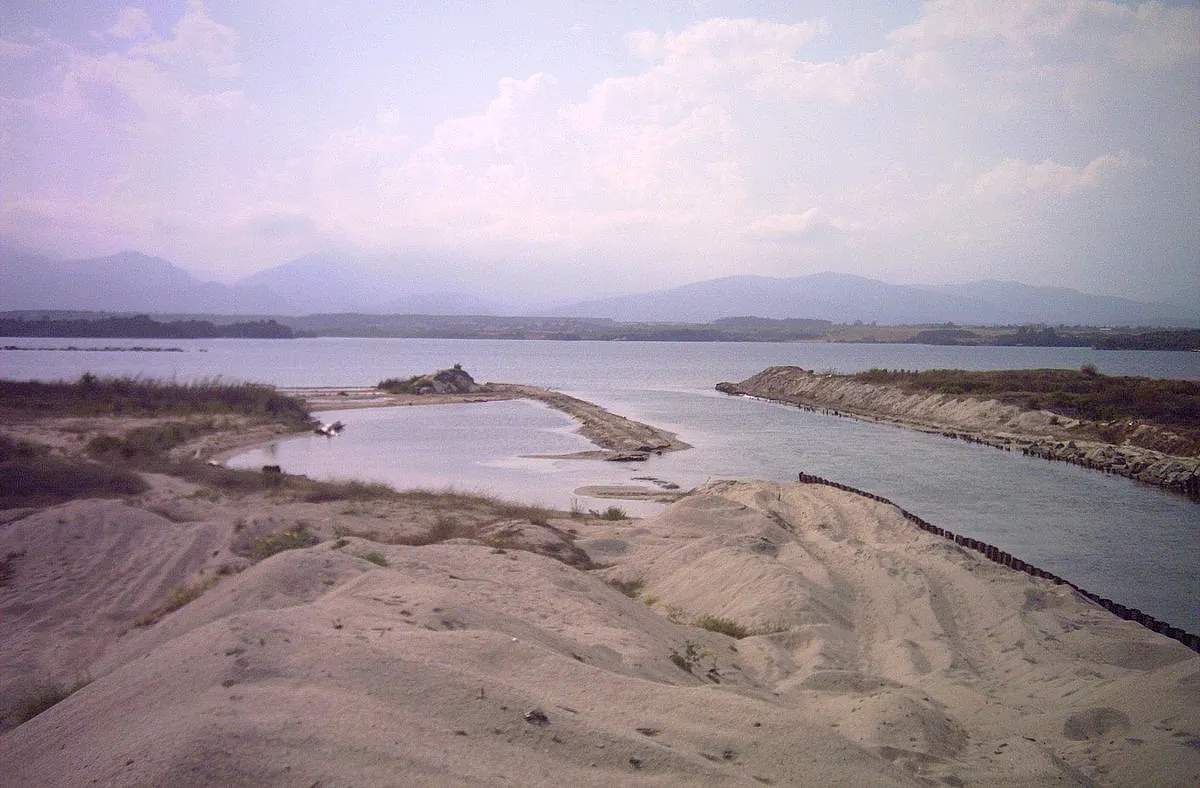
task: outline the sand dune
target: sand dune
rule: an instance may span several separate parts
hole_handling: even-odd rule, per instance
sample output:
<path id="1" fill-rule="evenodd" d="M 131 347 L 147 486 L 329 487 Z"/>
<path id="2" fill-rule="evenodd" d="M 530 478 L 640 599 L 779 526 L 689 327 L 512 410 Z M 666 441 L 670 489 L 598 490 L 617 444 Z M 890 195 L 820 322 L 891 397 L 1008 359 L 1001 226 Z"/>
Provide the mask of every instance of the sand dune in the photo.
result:
<path id="1" fill-rule="evenodd" d="M 1200 654 L 1106 612 L 1060 586 L 1011 571 L 911 526 L 893 507 L 818 485 L 715 482 L 645 521 L 566 520 L 580 547 L 608 568 L 585 571 L 540 554 L 463 540 L 419 547 L 330 539 L 253 563 L 236 553 L 246 503 L 204 505 L 183 494 L 153 511 L 118 502 L 77 502 L 37 512 L 0 527 L 0 554 L 23 550 L 0 600 L 0 689 L 9 695 L 32 676 L 91 675 L 91 684 L 0 738 L 0 785 L 627 785 L 649 784 L 778 785 L 1195 785 L 1200 779 Z M 210 590 L 149 626 L 133 626 L 183 581 L 218 576 Z M 704 615 L 763 632 L 739 639 L 693 625 Z M 310 512 L 317 533 L 328 524 Z"/>

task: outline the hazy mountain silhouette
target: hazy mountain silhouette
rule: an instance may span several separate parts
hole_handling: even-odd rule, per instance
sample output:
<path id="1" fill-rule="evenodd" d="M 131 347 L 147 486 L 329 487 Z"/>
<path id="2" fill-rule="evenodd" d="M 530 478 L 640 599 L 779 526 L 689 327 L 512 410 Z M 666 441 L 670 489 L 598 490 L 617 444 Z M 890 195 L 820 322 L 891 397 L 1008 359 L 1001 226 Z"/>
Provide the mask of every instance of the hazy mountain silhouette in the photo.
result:
<path id="1" fill-rule="evenodd" d="M 477 314 L 482 315 L 508 313 L 506 307 L 470 294 L 454 292 L 412 293 L 411 284 L 403 277 L 403 261 L 394 260 L 387 263 L 371 262 L 318 253 L 264 270 L 240 280 L 239 284 L 265 287 L 286 299 L 293 314 L 352 312 L 463 315 Z"/>
<path id="2" fill-rule="evenodd" d="M 886 324 L 955 323 L 982 324 L 1198 325 L 1200 310 L 1187 310 L 1167 304 L 1148 304 L 1125 299 L 1089 295 L 1073 290 L 994 282 L 980 282 L 964 285 L 936 286 L 893 285 L 853 275 L 828 272 L 798 277 L 732 276 L 641 294 L 580 302 L 552 310 L 552 314 L 576 317 L 606 317 L 622 321 L 656 321 L 705 322 L 737 314 L 773 318 L 812 318 L 844 323 L 859 321 Z"/>
<path id="3" fill-rule="evenodd" d="M 202 281 L 168 261 L 131 251 L 93 259 L 62 261 L 0 243 L 0 310 L 82 310 L 165 314 L 286 315 L 345 313 L 452 315 L 513 315 L 519 309 L 462 292 L 416 292 L 404 274 L 403 259 L 369 262 L 327 254 L 314 254 L 250 275 L 232 286 Z M 1013 282 L 983 281 L 957 285 L 929 286 L 895 285 L 848 274 L 823 273 L 798 277 L 730 276 L 647 293 L 586 301 L 545 309 L 524 311 L 549 316 L 607 318 L 612 320 L 703 323 L 731 316 L 821 319 L 835 322 L 1003 324 L 1054 324 L 1177 326 L 1200 326 L 1200 309 L 1092 295 L 1064 288 L 1036 287 Z"/>
<path id="4" fill-rule="evenodd" d="M 130 251 L 99 258 L 62 261 L 8 247 L 0 251 L 0 310 L 31 309 L 84 310 L 123 312 L 185 312 L 196 313 L 261 314 L 279 312 L 284 306 L 283 301 L 268 290 L 250 287 L 233 287 L 211 282 L 203 282 L 165 260 Z"/>
<path id="5" fill-rule="evenodd" d="M 1000 308 L 1022 315 L 1023 322 L 1052 324 L 1123 325 L 1196 325 L 1200 317 L 1200 308 L 1186 309 L 1174 304 L 1160 303 L 1146 303 L 1118 297 L 1090 295 L 1073 289 L 1058 287 L 1038 287 L 1011 281 L 982 280 L 976 282 L 954 285 L 930 286 L 925 289 L 975 300 L 989 308 Z"/>

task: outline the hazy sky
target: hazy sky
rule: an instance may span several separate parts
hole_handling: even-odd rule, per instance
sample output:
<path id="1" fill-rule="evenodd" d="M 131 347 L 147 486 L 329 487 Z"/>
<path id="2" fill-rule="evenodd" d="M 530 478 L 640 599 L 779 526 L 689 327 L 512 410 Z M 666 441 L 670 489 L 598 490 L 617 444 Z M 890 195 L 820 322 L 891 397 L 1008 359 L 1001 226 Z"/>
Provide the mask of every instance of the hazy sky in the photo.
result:
<path id="1" fill-rule="evenodd" d="M 835 269 L 899 283 L 938 283 L 997 277 L 1146 299 L 1200 300 L 1200 3 L 1087 0 L 968 0 L 857 2 L 558 2 L 526 0 L 257 0 L 170 0 L 142 3 L 5 0 L 0 18 L 0 237 L 74 258 L 137 249 L 227 280 L 316 251 L 401 260 L 396 269 L 418 289 L 435 287 L 534 297 L 641 291 L 736 273 L 788 276 Z"/>

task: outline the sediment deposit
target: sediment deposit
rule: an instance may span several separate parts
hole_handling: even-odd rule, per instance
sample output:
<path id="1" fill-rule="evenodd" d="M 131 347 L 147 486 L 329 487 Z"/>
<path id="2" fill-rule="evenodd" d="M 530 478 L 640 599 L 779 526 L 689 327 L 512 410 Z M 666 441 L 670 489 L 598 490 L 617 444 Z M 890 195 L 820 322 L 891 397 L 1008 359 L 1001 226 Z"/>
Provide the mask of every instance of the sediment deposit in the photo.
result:
<path id="1" fill-rule="evenodd" d="M 177 481 L 157 478 L 152 494 L 125 501 L 80 501 L 10 516 L 0 530 L 0 555 L 12 555 L 0 608 L 0 690 L 5 701 L 32 679 L 91 682 L 45 712 L 0 735 L 0 785 L 522 785 L 1194 785 L 1200 778 L 1200 654 L 1094 605 L 1069 587 L 1009 569 L 915 526 L 892 505 L 820 484 L 711 483 L 647 521 L 552 518 L 543 525 L 514 518 L 475 538 L 418 546 L 393 543 L 420 515 L 396 502 L 345 504 L 278 500 L 270 493 L 215 498 Z M 314 542 L 256 560 L 246 546 L 309 522 Z M 190 602 L 164 613 L 177 582 L 200 590 Z M 355 521 L 373 529 L 372 536 L 334 535 Z M 569 554 L 589 557 L 582 566 L 554 559 Z M 545 535 L 517 548 L 516 533 Z"/>
<path id="2" fill-rule="evenodd" d="M 828 413 L 901 426 L 1050 459 L 1071 462 L 1102 471 L 1118 474 L 1195 497 L 1200 495 L 1200 457 L 1173 455 L 1127 442 L 1117 445 L 1079 437 L 1094 432 L 1095 425 L 1042 409 L 1033 410 L 995 400 L 926 392 L 907 392 L 895 386 L 862 382 L 843 375 L 817 373 L 790 366 L 771 367 L 741 382 L 718 384 L 717 389 L 728 394 L 750 396 L 799 406 Z M 1140 432 L 1148 433 L 1157 429 L 1151 425 L 1141 425 Z M 1169 444 L 1169 435 L 1162 435 L 1162 441 Z"/>

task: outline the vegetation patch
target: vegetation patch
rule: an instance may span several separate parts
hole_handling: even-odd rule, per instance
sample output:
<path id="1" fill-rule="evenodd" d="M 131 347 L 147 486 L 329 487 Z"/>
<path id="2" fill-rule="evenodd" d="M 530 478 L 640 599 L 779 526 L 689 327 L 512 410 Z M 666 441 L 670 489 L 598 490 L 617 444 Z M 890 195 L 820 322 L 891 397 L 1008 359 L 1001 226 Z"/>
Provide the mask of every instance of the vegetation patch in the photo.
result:
<path id="1" fill-rule="evenodd" d="M 609 521 L 618 521 L 628 519 L 628 514 L 624 509 L 616 506 L 610 506 L 602 512 L 598 512 L 594 510 L 589 510 L 589 514 L 597 517 L 602 520 Z"/>
<path id="2" fill-rule="evenodd" d="M 301 524 L 296 527 L 266 536 L 256 538 L 251 554 L 252 559 L 261 560 L 288 550 L 311 547 L 320 541 L 319 537 L 309 531 L 306 525 Z"/>
<path id="3" fill-rule="evenodd" d="M 418 387 L 425 376 L 421 375 L 416 375 L 406 378 L 388 378 L 381 381 L 377 384 L 377 388 L 389 393 L 398 394 L 419 394 Z"/>
<path id="4" fill-rule="evenodd" d="M 5 713 L 3 722 L 6 728 L 12 728 L 22 724 L 42 713 L 81 689 L 91 682 L 91 677 L 85 677 L 68 684 L 60 683 L 37 683 L 29 687 L 17 697 Z"/>
<path id="5" fill-rule="evenodd" d="M 381 567 L 387 567 L 390 565 L 388 559 L 380 551 L 369 551 L 358 555 L 358 557 Z"/>
<path id="6" fill-rule="evenodd" d="M 712 651 L 696 641 L 688 639 L 683 645 L 682 650 L 673 649 L 668 656 L 675 665 L 686 672 L 691 673 L 699 666 L 704 658 L 711 655 Z"/>
<path id="7" fill-rule="evenodd" d="M 646 584 L 644 579 L 640 578 L 629 580 L 623 580 L 611 579 L 606 581 L 612 586 L 626 596 L 632 599 L 638 598 L 644 589 Z"/>
<path id="8" fill-rule="evenodd" d="M 185 606 L 216 585 L 219 579 L 216 574 L 206 579 L 193 584 L 180 585 L 174 590 L 166 603 L 136 620 L 135 625 L 141 627 L 151 626 L 165 616 Z"/>
<path id="9" fill-rule="evenodd" d="M 1098 421 L 1121 419 L 1139 419 L 1173 427 L 1200 428 L 1200 381 L 1189 381 L 1103 375 L 1093 365 L 1086 365 L 1081 370 L 1043 369 L 987 371 L 950 370 L 915 371 L 875 369 L 855 374 L 850 377 L 863 382 L 896 386 L 907 391 L 930 391 L 944 394 L 992 399 L 1029 408 L 1045 408 L 1070 417 Z"/>
<path id="10" fill-rule="evenodd" d="M 128 469 L 54 455 L 45 446 L 0 436 L 0 508 L 49 505 L 73 499 L 93 497 L 120 497 L 139 494 L 148 489 L 148 485 L 140 475 Z"/>
<path id="11" fill-rule="evenodd" d="M 702 615 L 693 622 L 695 626 L 714 632 L 738 639 L 743 639 L 747 637 L 771 634 L 786 631 L 787 627 L 781 626 L 749 627 L 735 620 L 729 618 L 709 615 Z"/>
<path id="12" fill-rule="evenodd" d="M 278 393 L 272 386 L 250 383 L 233 384 L 210 380 L 187 383 L 164 382 L 136 377 L 100 377 L 86 372 L 75 382 L 0 381 L 0 408 L 44 416 L 140 415 L 145 416 L 196 415 L 240 415 L 302 427 L 310 425 L 311 420 L 303 401 Z"/>

